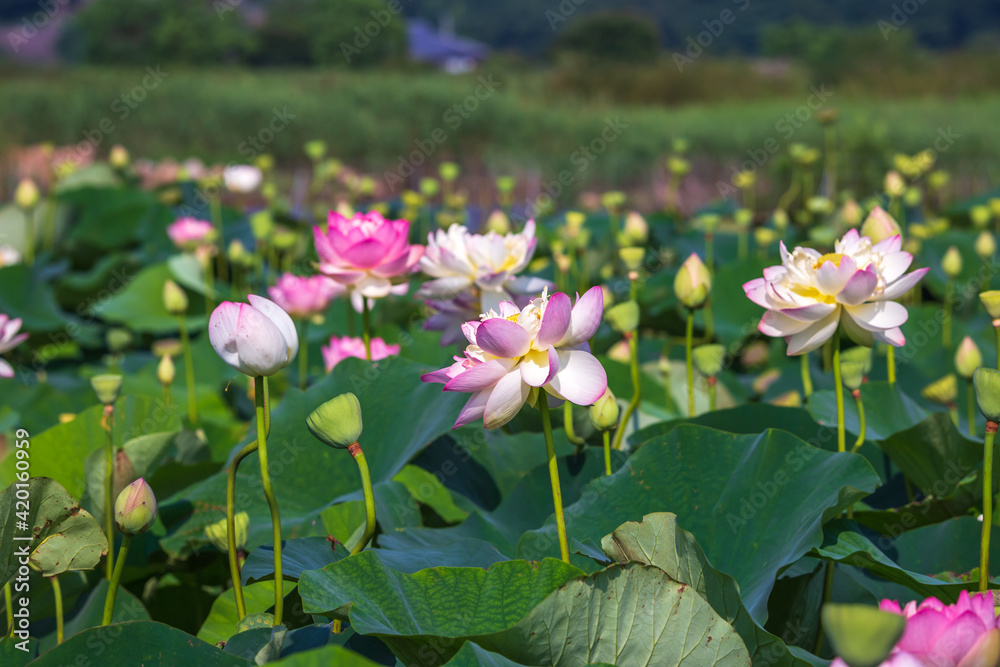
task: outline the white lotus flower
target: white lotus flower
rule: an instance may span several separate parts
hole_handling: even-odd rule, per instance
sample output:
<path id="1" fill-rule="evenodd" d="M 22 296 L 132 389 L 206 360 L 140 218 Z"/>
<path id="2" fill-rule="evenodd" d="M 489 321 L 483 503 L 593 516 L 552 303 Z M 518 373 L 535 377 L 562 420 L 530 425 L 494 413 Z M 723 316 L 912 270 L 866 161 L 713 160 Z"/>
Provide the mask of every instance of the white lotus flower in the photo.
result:
<path id="1" fill-rule="evenodd" d="M 248 193 L 257 189 L 262 181 L 262 171 L 256 167 L 249 165 L 233 165 L 225 168 L 223 174 L 223 178 L 226 186 L 230 191 L 238 193 Z"/>
<path id="2" fill-rule="evenodd" d="M 782 265 L 765 268 L 764 276 L 743 284 L 747 297 L 767 310 L 757 328 L 767 336 L 784 336 L 788 344 L 787 355 L 800 355 L 816 349 L 832 337 L 839 326 L 858 344 L 869 346 L 878 341 L 899 347 L 905 344 L 905 338 L 899 327 L 907 321 L 907 309 L 894 301 L 915 286 L 929 269 L 925 268 L 905 274 L 913 259 L 912 254 L 901 251 L 901 236 L 895 235 L 873 245 L 871 240 L 852 229 L 835 244 L 835 252 L 822 255 L 814 249 L 797 247 L 790 254 L 782 242 L 780 246 Z"/>

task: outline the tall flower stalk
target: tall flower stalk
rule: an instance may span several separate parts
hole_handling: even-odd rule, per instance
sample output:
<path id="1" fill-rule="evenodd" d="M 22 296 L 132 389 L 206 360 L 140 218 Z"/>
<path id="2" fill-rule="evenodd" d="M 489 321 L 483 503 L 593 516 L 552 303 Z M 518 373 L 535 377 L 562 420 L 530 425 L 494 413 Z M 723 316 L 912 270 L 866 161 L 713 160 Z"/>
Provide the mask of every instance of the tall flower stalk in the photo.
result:
<path id="1" fill-rule="evenodd" d="M 157 509 L 156 499 L 151 489 L 144 479 L 140 478 L 123 489 L 115 501 L 114 508 L 115 522 L 123 537 L 114 570 L 110 580 L 102 618 L 102 625 L 107 626 L 112 622 L 116 596 L 133 536 L 146 532 L 155 520 Z M 114 547 L 109 542 L 109 551 Z"/>
<path id="2" fill-rule="evenodd" d="M 538 404 L 541 414 L 550 480 L 552 491 L 561 560 L 569 564 L 569 555 L 568 540 L 565 522 L 558 466 L 558 461 L 556 457 L 550 416 L 546 395 L 538 397 Z"/>
<path id="3" fill-rule="evenodd" d="M 984 460 L 982 473 L 983 493 L 983 509 L 980 550 L 980 566 L 979 591 L 986 591 L 989 584 L 989 558 L 990 536 L 993 523 L 993 494 L 992 490 L 994 443 L 1000 417 L 1000 371 L 991 368 L 981 367 L 975 371 L 973 378 L 978 406 L 987 421 L 984 443 Z"/>
<path id="4" fill-rule="evenodd" d="M 282 617 L 283 595 L 282 561 L 281 556 L 282 547 L 281 536 L 280 513 L 272 485 L 269 464 L 267 448 L 267 430 L 270 419 L 269 414 L 269 407 L 266 400 L 266 388 L 267 380 L 265 376 L 258 375 L 254 377 L 255 398 L 255 408 L 258 436 L 258 451 L 262 489 L 269 508 L 272 526 L 274 575 L 275 591 L 274 624 L 280 626 Z"/>
<path id="5" fill-rule="evenodd" d="M 113 554 L 115 527 L 113 508 L 114 500 L 114 468 L 116 456 L 114 444 L 114 405 L 118 398 L 122 383 L 121 375 L 108 374 L 92 377 L 91 383 L 99 400 L 103 406 L 103 412 L 101 424 L 107 434 L 106 445 L 104 490 L 105 532 L 110 546 L 106 560 L 106 577 L 110 580 L 114 571 Z"/>
<path id="6" fill-rule="evenodd" d="M 694 312 L 706 306 L 710 297 L 712 281 L 710 272 L 697 255 L 692 253 L 677 272 L 674 283 L 674 292 L 679 301 L 687 310 L 685 333 L 685 346 L 687 381 L 688 413 L 691 418 L 695 415 L 695 402 L 692 348 L 693 342 Z"/>

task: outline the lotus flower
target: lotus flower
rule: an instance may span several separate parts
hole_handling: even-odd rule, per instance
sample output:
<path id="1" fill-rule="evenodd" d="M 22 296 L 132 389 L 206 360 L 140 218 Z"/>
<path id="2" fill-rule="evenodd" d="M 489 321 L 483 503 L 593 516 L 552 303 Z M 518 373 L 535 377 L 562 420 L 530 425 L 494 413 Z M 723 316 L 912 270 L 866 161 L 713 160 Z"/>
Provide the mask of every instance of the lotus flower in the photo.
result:
<path id="1" fill-rule="evenodd" d="M 183 249 L 188 250 L 210 241 L 214 235 L 214 228 L 211 222 L 200 220 L 190 217 L 182 217 L 167 227 L 167 233 L 177 247 Z"/>
<path id="2" fill-rule="evenodd" d="M 935 598 L 928 598 L 919 604 L 911 601 L 902 610 L 896 601 L 884 600 L 879 604 L 882 611 L 899 614 L 906 617 L 906 629 L 887 660 L 882 663 L 883 667 L 956 667 L 960 665 L 996 665 L 1000 660 L 1000 631 L 994 611 L 992 597 L 989 593 L 970 594 L 963 589 L 956 604 L 946 605 Z M 830 667 L 846 667 L 846 663 L 838 657 Z"/>
<path id="3" fill-rule="evenodd" d="M 257 189 L 262 181 L 262 173 L 260 169 L 256 167 L 248 165 L 233 165 L 225 168 L 223 172 L 223 179 L 227 188 L 231 191 L 237 193 L 248 193 Z"/>
<path id="4" fill-rule="evenodd" d="M 268 288 L 268 293 L 272 300 L 293 318 L 300 319 L 308 318 L 321 313 L 325 310 L 333 298 L 346 292 L 345 288 L 326 276 L 318 275 L 307 277 L 302 277 L 289 273 L 285 273 L 278 278 L 275 285 Z"/>
<path id="5" fill-rule="evenodd" d="M 766 335 L 786 337 L 789 355 L 800 355 L 816 349 L 832 337 L 839 325 L 858 344 L 869 346 L 876 340 L 898 347 L 906 343 L 900 327 L 909 316 L 905 307 L 893 301 L 915 286 L 929 269 L 925 268 L 905 274 L 914 257 L 901 249 L 901 236 L 895 235 L 875 244 L 852 228 L 835 245 L 835 252 L 823 255 L 813 249 L 797 247 L 790 254 L 781 243 L 782 265 L 766 268 L 762 277 L 743 284 L 747 297 L 767 309 L 757 328 Z"/>
<path id="6" fill-rule="evenodd" d="M 590 406 L 602 397 L 607 386 L 606 372 L 589 350 L 588 339 L 597 331 L 603 311 L 603 294 L 600 287 L 593 287 L 572 306 L 567 294 L 557 293 L 549 297 L 545 292 L 520 311 L 512 301 L 501 301 L 498 312 L 491 310 L 481 316 L 481 321 L 468 321 L 463 328 L 469 344 L 463 357 L 456 357 L 454 365 L 422 376 L 424 382 L 444 382 L 444 390 L 472 393 L 455 423 L 456 428 L 482 418 L 487 429 L 494 429 L 504 425 L 515 416 L 534 389 L 539 388 L 559 399 L 583 406 Z"/>
<path id="7" fill-rule="evenodd" d="M 221 303 L 212 313 L 209 323 L 209 335 L 212 346 L 220 357 L 229 365 L 240 372 L 252 377 L 272 375 L 292 362 L 298 350 L 299 343 L 294 324 L 289 315 L 272 301 L 257 295 L 248 295 L 249 304 L 226 302 Z"/>
<path id="8" fill-rule="evenodd" d="M 137 535 L 145 532 L 155 521 L 157 510 L 157 502 L 152 490 L 149 485 L 142 477 L 121 490 L 115 501 L 115 522 L 118 530 L 127 535 Z"/>
<path id="9" fill-rule="evenodd" d="M 14 265 L 20 263 L 21 259 L 21 253 L 15 248 L 9 245 L 0 245 L 0 267 Z"/>
<path id="10" fill-rule="evenodd" d="M 0 354 L 4 353 L 14 348 L 28 338 L 30 334 L 24 333 L 18 334 L 22 321 L 20 318 L 10 319 L 7 315 L 0 313 Z M 9 378 L 14 377 L 14 371 L 11 365 L 3 359 L 0 359 L 0 377 L 4 377 Z"/>
<path id="11" fill-rule="evenodd" d="M 342 337 L 332 336 L 328 345 L 321 348 L 327 372 L 331 371 L 338 363 L 349 357 L 355 357 L 361 359 L 366 359 L 366 352 L 364 343 L 362 338 L 346 336 Z M 374 361 L 399 354 L 401 349 L 400 345 L 387 344 L 382 338 L 376 337 L 370 340 L 372 362 Z"/>
<path id="12" fill-rule="evenodd" d="M 374 299 L 386 297 L 393 288 L 392 279 L 411 271 L 424 252 L 423 246 L 409 244 L 408 239 L 410 223 L 405 220 L 385 220 L 378 212 L 356 213 L 349 219 L 335 211 L 330 211 L 328 221 L 328 230 L 325 235 L 319 226 L 315 228 L 315 244 L 319 259 L 319 270 L 339 283 L 348 287 L 359 296 Z"/>

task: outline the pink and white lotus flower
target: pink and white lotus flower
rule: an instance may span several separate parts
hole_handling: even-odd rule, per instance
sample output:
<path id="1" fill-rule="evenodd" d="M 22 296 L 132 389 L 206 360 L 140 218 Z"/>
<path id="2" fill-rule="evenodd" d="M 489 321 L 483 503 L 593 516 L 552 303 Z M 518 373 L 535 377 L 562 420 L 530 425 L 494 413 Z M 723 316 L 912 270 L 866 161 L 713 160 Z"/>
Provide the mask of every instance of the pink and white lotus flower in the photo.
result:
<path id="1" fill-rule="evenodd" d="M 268 293 L 272 300 L 276 303 L 294 319 L 303 319 L 322 313 L 334 298 L 346 292 L 346 288 L 326 276 L 318 275 L 306 277 L 299 276 L 289 273 L 285 273 L 278 278 L 275 285 L 268 288 Z"/>
<path id="2" fill-rule="evenodd" d="M 603 294 L 600 287 L 593 287 L 572 305 L 567 294 L 557 293 L 549 297 L 545 292 L 521 310 L 511 301 L 501 301 L 498 310 L 491 310 L 481 316 L 481 321 L 467 321 L 462 328 L 469 342 L 463 357 L 456 357 L 452 366 L 421 376 L 424 382 L 444 382 L 444 390 L 472 393 L 455 423 L 456 428 L 482 418 L 487 429 L 495 429 L 509 422 L 527 400 L 548 400 L 536 392 L 540 389 L 556 398 L 584 406 L 591 405 L 603 396 L 608 383 L 605 370 L 589 350 L 588 341 L 599 327 L 603 311 Z"/>
<path id="3" fill-rule="evenodd" d="M 912 254 L 901 251 L 901 237 L 897 234 L 875 244 L 852 228 L 835 245 L 835 252 L 822 255 L 814 249 L 798 247 L 789 253 L 782 242 L 780 249 L 782 264 L 764 269 L 764 276 L 743 284 L 747 297 L 767 310 L 757 327 L 764 335 L 785 337 L 788 344 L 787 355 L 800 355 L 816 349 L 832 337 L 839 326 L 857 344 L 871 346 L 876 341 L 899 347 L 906 343 L 900 327 L 908 318 L 906 307 L 894 301 L 915 286 L 929 269 L 925 268 L 906 273 L 913 259 Z"/>
<path id="4" fill-rule="evenodd" d="M 13 349 L 29 337 L 29 333 L 24 333 L 18 334 L 22 323 L 21 318 L 10 319 L 7 315 L 0 313 L 0 354 L 1 354 Z M 13 367 L 6 361 L 0 358 L 0 377 L 10 378 L 14 376 L 14 372 Z"/>
<path id="5" fill-rule="evenodd" d="M 213 224 L 208 221 L 201 220 L 191 217 L 182 217 L 167 227 L 167 234 L 177 247 L 183 250 L 191 250 L 201 245 L 212 241 L 215 233 Z"/>
<path id="6" fill-rule="evenodd" d="M 209 336 L 211 344 L 222 360 L 238 371 L 251 377 L 270 376 L 291 363 L 298 351 L 299 343 L 294 323 L 288 314 L 272 301 L 257 295 L 248 295 L 249 304 L 225 302 L 216 307 L 209 320 Z"/>
<path id="7" fill-rule="evenodd" d="M 345 359 L 351 357 L 366 359 L 366 349 L 362 338 L 346 336 L 342 337 L 332 336 L 328 345 L 321 348 L 324 360 L 326 371 L 330 372 L 339 363 Z M 401 348 L 400 344 L 387 344 L 381 337 L 375 337 L 370 340 L 371 354 L 371 360 L 375 361 L 389 357 L 399 355 Z"/>

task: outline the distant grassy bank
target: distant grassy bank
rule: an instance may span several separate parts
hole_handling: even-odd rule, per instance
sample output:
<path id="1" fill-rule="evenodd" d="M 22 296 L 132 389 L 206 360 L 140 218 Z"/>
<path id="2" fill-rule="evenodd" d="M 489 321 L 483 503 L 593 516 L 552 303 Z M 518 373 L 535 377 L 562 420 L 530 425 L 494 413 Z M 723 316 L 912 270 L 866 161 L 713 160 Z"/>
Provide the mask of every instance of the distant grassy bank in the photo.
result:
<path id="1" fill-rule="evenodd" d="M 122 143 L 137 155 L 182 158 L 194 155 L 210 160 L 244 160 L 263 150 L 283 161 L 302 161 L 302 143 L 319 137 L 328 141 L 333 155 L 383 175 L 387 170 L 406 174 L 406 165 L 453 159 L 491 171 L 529 168 L 554 177 L 564 169 L 605 184 L 624 184 L 645 176 L 669 152 L 674 138 L 687 138 L 694 158 L 706 157 L 725 173 L 738 161 L 762 161 L 765 171 L 779 168 L 781 159 L 761 150 L 778 145 L 777 157 L 794 141 L 820 145 L 821 131 L 813 115 L 816 108 L 839 108 L 841 142 L 854 157 L 842 163 L 846 184 L 857 176 L 859 188 L 884 170 L 893 152 L 915 152 L 931 146 L 945 133 L 940 163 L 962 175 L 991 177 L 1000 155 L 1000 93 L 947 99 L 863 100 L 829 87 L 769 99 L 677 107 L 623 106 L 558 97 L 545 90 L 536 76 L 482 72 L 458 77 L 432 73 L 342 73 L 223 70 L 193 71 L 137 68 L 133 70 L 0 71 L 0 149 L 44 141 L 66 144 L 90 139 L 104 155 L 113 143 Z M 608 133 L 609 122 L 619 129 Z"/>

